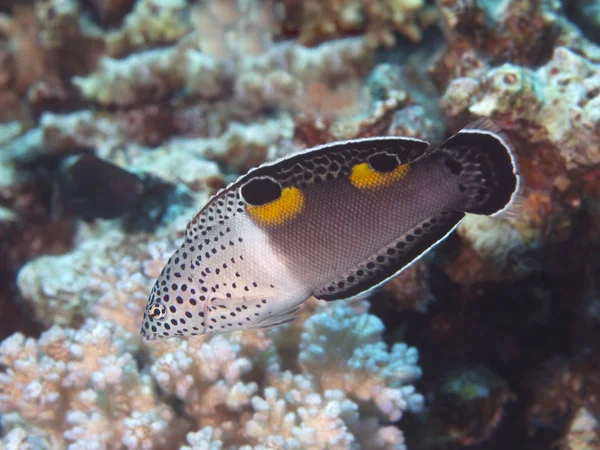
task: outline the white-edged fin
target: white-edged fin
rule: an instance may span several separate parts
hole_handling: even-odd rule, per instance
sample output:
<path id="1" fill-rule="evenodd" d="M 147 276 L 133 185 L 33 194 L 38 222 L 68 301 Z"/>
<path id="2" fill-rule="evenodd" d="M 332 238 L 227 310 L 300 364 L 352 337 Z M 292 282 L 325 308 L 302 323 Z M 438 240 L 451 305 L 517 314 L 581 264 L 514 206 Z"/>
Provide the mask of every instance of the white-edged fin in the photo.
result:
<path id="1" fill-rule="evenodd" d="M 493 216 L 501 219 L 512 220 L 522 217 L 525 210 L 525 203 L 526 199 L 525 194 L 526 188 L 523 183 L 519 183 L 517 190 L 513 195 L 508 205 L 502 210 L 492 215 Z"/>
<path id="2" fill-rule="evenodd" d="M 449 138 L 438 147 L 435 152 L 440 158 L 456 175 L 460 176 L 460 186 L 469 200 L 465 206 L 465 211 L 474 214 L 495 215 L 506 210 L 515 199 L 520 188 L 520 180 L 517 163 L 512 144 L 504 132 L 490 119 L 484 118 L 473 122 Z"/>
<path id="3" fill-rule="evenodd" d="M 374 254 L 343 275 L 338 280 L 333 280 L 314 294 L 317 299 L 331 301 L 345 299 L 358 296 L 380 285 L 397 274 L 410 265 L 447 236 L 458 224 L 463 219 L 465 214 L 459 211 L 445 211 L 420 223 Z"/>
<path id="4" fill-rule="evenodd" d="M 296 306 L 296 307 L 274 316 L 270 316 L 262 320 L 249 328 L 258 329 L 267 329 L 279 326 L 285 324 L 290 323 L 298 319 L 298 317 L 301 311 L 301 306 Z"/>

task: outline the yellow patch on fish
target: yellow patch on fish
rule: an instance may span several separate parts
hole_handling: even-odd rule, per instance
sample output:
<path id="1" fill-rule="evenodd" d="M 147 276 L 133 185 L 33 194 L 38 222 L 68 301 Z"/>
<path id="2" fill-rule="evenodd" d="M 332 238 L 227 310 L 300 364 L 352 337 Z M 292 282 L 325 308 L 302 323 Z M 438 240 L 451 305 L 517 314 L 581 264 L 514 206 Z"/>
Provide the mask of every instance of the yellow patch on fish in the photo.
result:
<path id="1" fill-rule="evenodd" d="M 379 189 L 390 185 L 404 178 L 409 170 L 408 164 L 400 165 L 390 172 L 379 172 L 370 167 L 368 163 L 364 162 L 355 165 L 352 169 L 350 176 L 351 183 L 356 187 L 360 189 Z"/>
<path id="2" fill-rule="evenodd" d="M 277 226 L 282 225 L 298 216 L 302 212 L 304 205 L 304 194 L 298 188 L 292 187 L 287 187 L 282 190 L 279 198 L 266 204 L 257 206 L 251 205 L 246 205 L 247 211 L 251 217 L 262 225 L 273 226 Z"/>

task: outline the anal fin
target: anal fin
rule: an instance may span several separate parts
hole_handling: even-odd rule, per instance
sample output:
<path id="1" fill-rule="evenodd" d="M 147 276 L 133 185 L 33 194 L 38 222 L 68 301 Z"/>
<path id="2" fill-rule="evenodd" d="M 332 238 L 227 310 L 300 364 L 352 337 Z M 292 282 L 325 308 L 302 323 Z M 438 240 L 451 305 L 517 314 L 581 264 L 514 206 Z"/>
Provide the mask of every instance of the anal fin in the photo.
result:
<path id="1" fill-rule="evenodd" d="M 271 317 L 267 317 L 263 320 L 252 326 L 251 328 L 256 329 L 269 329 L 275 327 L 295 321 L 298 317 L 301 310 L 301 305 L 293 308 L 289 310 Z"/>
<path id="2" fill-rule="evenodd" d="M 377 287 L 399 273 L 446 237 L 461 221 L 466 214 L 459 211 L 445 211 L 423 221 L 403 234 L 373 255 L 319 290 L 314 295 L 317 299 L 331 301 L 346 299 L 358 296 Z"/>

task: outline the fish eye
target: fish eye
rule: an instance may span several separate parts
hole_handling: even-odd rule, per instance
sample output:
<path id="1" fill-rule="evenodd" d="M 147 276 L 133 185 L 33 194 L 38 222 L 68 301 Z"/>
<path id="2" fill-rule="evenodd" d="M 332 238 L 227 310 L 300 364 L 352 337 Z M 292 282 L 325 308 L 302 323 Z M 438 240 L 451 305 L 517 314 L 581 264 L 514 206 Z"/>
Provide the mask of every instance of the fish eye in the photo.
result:
<path id="1" fill-rule="evenodd" d="M 166 309 L 164 305 L 154 305 L 150 308 L 149 313 L 153 318 L 157 319 L 161 319 L 165 317 L 166 315 Z"/>

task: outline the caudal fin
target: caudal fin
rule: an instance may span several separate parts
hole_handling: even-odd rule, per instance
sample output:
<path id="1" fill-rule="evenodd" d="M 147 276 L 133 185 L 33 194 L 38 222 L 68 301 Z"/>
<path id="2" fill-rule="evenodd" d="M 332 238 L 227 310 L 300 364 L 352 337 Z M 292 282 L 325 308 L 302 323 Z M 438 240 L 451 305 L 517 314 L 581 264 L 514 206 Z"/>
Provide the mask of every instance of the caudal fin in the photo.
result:
<path id="1" fill-rule="evenodd" d="M 459 177 L 460 183 L 459 188 L 464 193 L 466 200 L 465 211 L 473 214 L 496 215 L 507 209 L 517 195 L 520 184 L 517 165 L 512 146 L 508 138 L 495 123 L 489 119 L 483 118 L 471 123 L 439 146 L 435 151 L 444 155 L 447 166 Z"/>

